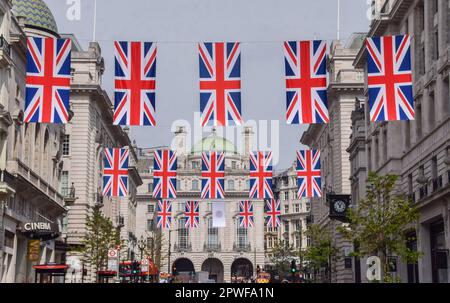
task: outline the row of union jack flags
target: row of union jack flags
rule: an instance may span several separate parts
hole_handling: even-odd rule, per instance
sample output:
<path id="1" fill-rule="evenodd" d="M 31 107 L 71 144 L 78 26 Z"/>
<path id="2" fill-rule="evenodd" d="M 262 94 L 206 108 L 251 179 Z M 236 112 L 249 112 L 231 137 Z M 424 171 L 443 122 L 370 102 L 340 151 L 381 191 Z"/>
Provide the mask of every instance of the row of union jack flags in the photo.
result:
<path id="1" fill-rule="evenodd" d="M 414 120 L 414 111 L 410 36 L 405 35 L 366 38 L 368 99 L 371 121 L 404 120 Z M 29 37 L 27 41 L 27 63 L 25 117 L 25 122 L 50 123 L 68 123 L 69 113 L 71 57 L 71 43 L 69 39 L 42 38 Z M 134 42 L 114 41 L 115 59 L 114 125 L 156 126 L 156 100 L 157 46 L 155 42 Z M 300 124 L 329 123 L 327 88 L 328 77 L 327 64 L 327 42 L 320 40 L 284 42 L 286 100 L 286 120 L 288 124 Z M 219 126 L 242 125 L 241 64 L 241 51 L 239 42 L 207 42 L 198 44 L 199 64 L 199 81 L 201 122 L 202 126 Z"/>
<path id="2" fill-rule="evenodd" d="M 125 197 L 128 193 L 128 174 L 129 152 L 128 148 L 105 148 L 104 153 L 103 196 Z M 172 199 L 177 197 L 177 157 L 174 151 L 168 150 L 154 150 L 153 184 L 153 197 L 160 199 Z M 216 151 L 202 153 L 201 194 L 201 199 L 225 199 L 225 153 Z M 308 198 L 321 197 L 320 150 L 299 150 L 297 154 L 297 172 L 298 198 Z M 272 164 L 272 152 L 255 152 L 250 155 L 250 163 L 249 178 L 250 182 L 249 199 L 274 199 L 272 188 L 273 169 Z"/>
<path id="3" fill-rule="evenodd" d="M 250 228 L 254 226 L 254 206 L 252 201 L 240 201 L 238 205 L 238 216 L 239 226 L 243 228 Z M 159 200 L 157 208 L 157 228 L 169 229 L 172 221 L 172 202 L 167 200 Z M 281 216 L 280 201 L 273 199 L 266 200 L 265 211 L 265 215 L 268 228 L 275 228 L 280 226 L 280 214 Z M 185 228 L 198 228 L 200 224 L 199 203 L 198 201 L 185 201 Z"/>

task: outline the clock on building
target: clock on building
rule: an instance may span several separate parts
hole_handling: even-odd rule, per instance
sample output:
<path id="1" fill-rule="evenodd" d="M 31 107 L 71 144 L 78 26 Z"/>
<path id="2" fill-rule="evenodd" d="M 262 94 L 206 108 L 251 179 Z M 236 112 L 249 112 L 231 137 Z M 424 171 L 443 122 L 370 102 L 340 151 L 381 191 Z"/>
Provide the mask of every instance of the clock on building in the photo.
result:
<path id="1" fill-rule="evenodd" d="M 330 212 L 329 216 L 331 219 L 335 219 L 341 221 L 346 221 L 347 219 L 346 214 L 351 201 L 351 196 L 349 195 L 327 195 L 327 200 L 330 206 Z"/>

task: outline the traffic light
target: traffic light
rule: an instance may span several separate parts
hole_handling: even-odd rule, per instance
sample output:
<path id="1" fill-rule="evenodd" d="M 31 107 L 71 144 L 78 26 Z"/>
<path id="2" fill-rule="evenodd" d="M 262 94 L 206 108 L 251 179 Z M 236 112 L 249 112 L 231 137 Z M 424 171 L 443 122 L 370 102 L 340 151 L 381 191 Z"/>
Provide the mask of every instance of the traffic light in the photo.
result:
<path id="1" fill-rule="evenodd" d="M 291 273 L 294 274 L 298 271 L 297 270 L 296 261 L 294 260 L 292 260 L 291 265 Z"/>
<path id="2" fill-rule="evenodd" d="M 261 271 L 261 269 L 259 265 L 257 265 L 257 275 L 259 275 Z"/>
<path id="3" fill-rule="evenodd" d="M 135 275 L 139 273 L 140 269 L 140 267 L 139 269 L 140 265 L 138 261 L 133 261 L 132 266 L 132 274 Z"/>

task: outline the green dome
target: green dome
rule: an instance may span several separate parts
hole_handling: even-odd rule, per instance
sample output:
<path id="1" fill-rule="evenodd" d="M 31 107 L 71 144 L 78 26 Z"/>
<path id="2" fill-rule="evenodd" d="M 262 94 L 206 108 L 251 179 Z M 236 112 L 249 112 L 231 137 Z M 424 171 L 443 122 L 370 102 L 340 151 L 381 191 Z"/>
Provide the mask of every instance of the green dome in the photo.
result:
<path id="1" fill-rule="evenodd" d="M 25 25 L 29 27 L 39 29 L 56 34 L 58 33 L 58 29 L 54 17 L 52 13 L 46 4 L 43 0 L 12 0 L 13 6 L 12 13 L 17 17 L 26 17 Z"/>
<path id="2" fill-rule="evenodd" d="M 210 151 L 222 151 L 228 154 L 237 154 L 237 149 L 235 145 L 230 141 L 222 137 L 217 136 L 217 135 L 214 131 L 213 134 L 203 139 L 195 145 L 192 149 L 192 154 L 199 154 L 203 152 Z"/>

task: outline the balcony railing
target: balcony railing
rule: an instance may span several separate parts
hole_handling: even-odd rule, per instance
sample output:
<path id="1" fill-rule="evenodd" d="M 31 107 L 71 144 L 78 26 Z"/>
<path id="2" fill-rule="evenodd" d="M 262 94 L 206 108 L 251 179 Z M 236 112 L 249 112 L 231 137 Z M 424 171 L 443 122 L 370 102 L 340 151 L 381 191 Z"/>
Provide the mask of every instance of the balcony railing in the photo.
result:
<path id="1" fill-rule="evenodd" d="M 421 200 L 427 197 L 428 195 L 428 186 L 426 185 L 422 187 L 419 190 L 419 196 L 420 200 Z"/>
<path id="2" fill-rule="evenodd" d="M 240 252 L 250 252 L 251 250 L 251 244 L 247 243 L 234 243 L 233 247 L 233 251 Z"/>
<path id="3" fill-rule="evenodd" d="M 191 243 L 185 243 L 179 244 L 181 243 L 175 243 L 174 246 L 174 251 L 179 252 L 190 252 L 192 251 L 192 247 Z"/>
<path id="4" fill-rule="evenodd" d="M 6 40 L 3 35 L 1 36 L 0 37 L 0 63 L 3 68 L 11 63 L 11 58 L 10 60 L 11 54 L 11 47 L 9 43 Z"/>
<path id="5" fill-rule="evenodd" d="M 221 243 L 205 243 L 204 246 L 204 251 L 209 252 L 217 252 L 221 250 Z"/>
<path id="6" fill-rule="evenodd" d="M 442 188 L 443 186 L 443 180 L 442 176 L 440 176 L 432 180 L 432 188 L 433 192 L 435 192 Z"/>

